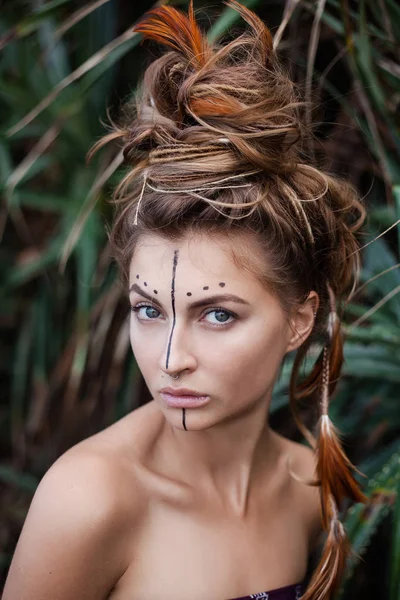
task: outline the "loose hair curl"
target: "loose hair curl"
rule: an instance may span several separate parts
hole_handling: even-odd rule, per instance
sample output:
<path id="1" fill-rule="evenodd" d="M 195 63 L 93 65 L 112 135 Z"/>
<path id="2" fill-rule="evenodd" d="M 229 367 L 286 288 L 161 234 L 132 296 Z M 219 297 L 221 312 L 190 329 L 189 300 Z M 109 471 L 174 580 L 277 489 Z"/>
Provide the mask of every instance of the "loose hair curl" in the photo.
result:
<path id="1" fill-rule="evenodd" d="M 191 0 L 188 16 L 168 5 L 151 10 L 135 28 L 136 32 L 172 48 L 148 66 L 134 101 L 125 107 L 121 125 L 112 123 L 111 132 L 94 145 L 90 155 L 114 139 L 122 145 L 127 172 L 115 191 L 116 217 L 110 236 L 111 245 L 124 277 L 128 278 L 129 266 L 137 241 L 143 233 L 154 232 L 176 240 L 188 232 L 219 232 L 252 235 L 259 247 L 257 275 L 278 297 L 284 309 L 303 302 L 311 290 L 318 292 L 320 303 L 313 331 L 297 352 L 290 383 L 290 405 L 299 427 L 315 451 L 317 459 L 317 480 L 305 483 L 320 486 L 322 524 L 328 534 L 321 559 L 301 600 L 321 600 L 331 598 L 340 581 L 347 557 L 351 549 L 338 513 L 343 497 L 358 502 L 367 501 L 351 471 L 354 467 L 342 450 L 338 432 L 327 415 L 328 398 L 333 393 L 343 362 L 343 340 L 336 312 L 336 301 L 343 302 L 357 281 L 360 265 L 356 233 L 363 223 L 365 212 L 356 191 L 350 183 L 315 166 L 304 151 L 304 142 L 311 134 L 303 117 L 305 103 L 275 53 L 270 32 L 258 16 L 235 0 L 224 3 L 237 10 L 249 26 L 244 33 L 225 45 L 210 44 L 196 23 Z M 322 391 L 324 398 L 315 438 L 297 416 L 296 402 L 306 396 L 318 399 Z M 312 344 L 322 341 L 324 346 L 309 377 L 299 383 L 300 366 Z"/>

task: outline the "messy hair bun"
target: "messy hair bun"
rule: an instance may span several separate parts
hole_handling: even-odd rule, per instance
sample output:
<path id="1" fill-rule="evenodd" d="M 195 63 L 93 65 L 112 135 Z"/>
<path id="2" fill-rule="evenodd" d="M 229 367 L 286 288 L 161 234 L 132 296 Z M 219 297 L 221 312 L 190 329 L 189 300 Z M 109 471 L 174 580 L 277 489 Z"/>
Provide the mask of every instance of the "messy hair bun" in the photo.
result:
<path id="1" fill-rule="evenodd" d="M 305 142 L 311 134 L 303 115 L 305 103 L 277 57 L 270 32 L 258 16 L 235 0 L 228 0 L 227 5 L 237 10 L 249 26 L 244 33 L 225 45 L 211 44 L 200 30 L 195 20 L 191 1 L 187 16 L 173 7 L 165 6 L 151 10 L 135 28 L 136 32 L 168 46 L 170 50 L 148 65 L 134 102 L 125 107 L 122 125 L 112 124 L 112 131 L 97 143 L 92 152 L 112 140 L 118 139 L 122 146 L 127 172 L 115 193 L 117 212 L 110 238 L 115 255 L 126 277 L 137 240 L 145 232 L 156 232 L 167 237 L 179 237 L 188 231 L 252 232 L 259 245 L 258 275 L 278 297 L 285 309 L 304 301 L 311 290 L 318 292 L 320 303 L 313 332 L 297 352 L 290 384 L 290 404 L 299 427 L 315 450 L 317 458 L 317 481 L 307 483 L 320 486 L 322 523 L 327 533 L 323 554 L 302 600 L 320 600 L 331 597 L 339 582 L 350 547 L 338 513 L 344 496 L 357 502 L 366 500 L 351 472 L 354 467 L 341 448 L 338 431 L 328 417 L 328 400 L 338 379 L 343 360 L 340 322 L 336 312 L 336 301 L 343 301 L 357 279 L 359 270 L 358 244 L 355 235 L 364 220 L 364 209 L 354 188 L 347 182 L 315 166 L 305 152 Z M 316 426 L 316 437 L 302 424 L 296 413 L 296 400 L 309 395 L 320 403 L 320 417 Z M 308 350 L 317 341 L 322 342 L 323 348 L 310 375 L 299 384 L 300 366 Z"/>

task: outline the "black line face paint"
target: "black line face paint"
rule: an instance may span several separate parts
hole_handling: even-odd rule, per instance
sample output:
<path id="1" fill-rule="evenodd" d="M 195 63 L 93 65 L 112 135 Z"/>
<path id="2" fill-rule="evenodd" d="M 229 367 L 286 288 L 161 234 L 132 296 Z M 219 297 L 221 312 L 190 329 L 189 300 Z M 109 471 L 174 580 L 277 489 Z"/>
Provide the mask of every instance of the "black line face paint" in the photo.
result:
<path id="1" fill-rule="evenodd" d="M 171 298 L 173 317 L 173 321 L 169 338 L 168 343 L 166 359 L 166 368 L 168 368 L 172 339 L 173 332 L 175 327 L 176 320 L 175 303 L 175 285 L 176 271 L 178 260 L 179 250 L 174 250 L 173 264 L 171 286 Z"/>
<path id="2" fill-rule="evenodd" d="M 186 424 L 186 414 L 185 410 L 187 409 L 183 408 L 182 411 L 182 424 L 185 430 L 187 431 Z"/>

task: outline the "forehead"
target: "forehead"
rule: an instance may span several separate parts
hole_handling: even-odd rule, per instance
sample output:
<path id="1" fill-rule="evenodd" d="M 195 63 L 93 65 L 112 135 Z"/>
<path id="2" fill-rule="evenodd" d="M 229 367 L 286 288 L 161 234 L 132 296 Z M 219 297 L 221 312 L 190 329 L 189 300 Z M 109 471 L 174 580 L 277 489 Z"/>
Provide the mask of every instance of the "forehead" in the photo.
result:
<path id="1" fill-rule="evenodd" d="M 171 280 L 173 261 L 177 250 L 176 278 L 180 279 L 179 274 L 185 279 L 185 283 L 195 283 L 200 280 L 203 284 L 206 278 L 212 281 L 224 282 L 224 279 L 254 285 L 257 281 L 254 275 L 241 267 L 233 258 L 238 252 L 239 244 L 233 239 L 221 234 L 213 234 L 197 233 L 193 235 L 189 234 L 176 241 L 170 240 L 162 236 L 151 234 L 143 235 L 136 248 L 130 266 L 130 279 L 131 283 L 139 277 L 139 279 L 145 278 L 160 282 Z M 243 247 L 239 253 L 246 252 Z M 250 254 L 250 248 L 246 251 Z"/>

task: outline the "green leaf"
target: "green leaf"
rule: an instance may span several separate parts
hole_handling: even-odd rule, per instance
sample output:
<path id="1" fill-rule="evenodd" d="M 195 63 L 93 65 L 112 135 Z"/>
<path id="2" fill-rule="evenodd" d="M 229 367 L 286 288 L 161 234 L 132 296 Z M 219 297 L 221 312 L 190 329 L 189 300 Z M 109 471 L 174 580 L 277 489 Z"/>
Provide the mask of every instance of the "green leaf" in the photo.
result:
<path id="1" fill-rule="evenodd" d="M 12 165 L 11 158 L 8 146 L 4 142 L 0 141 L 0 189 L 4 186 L 6 181 L 10 175 L 12 171 Z"/>
<path id="2" fill-rule="evenodd" d="M 382 91 L 378 80 L 375 73 L 375 65 L 372 58 L 372 50 L 371 37 L 367 25 L 366 17 L 365 0 L 360 0 L 359 4 L 360 8 L 359 31 L 359 37 L 357 41 L 357 46 L 358 52 L 356 57 L 368 86 L 368 92 L 372 97 L 375 105 L 381 113 L 382 115 L 386 116 L 385 97 Z"/>
<path id="3" fill-rule="evenodd" d="M 8 485 L 13 485 L 19 488 L 24 491 L 30 492 L 34 492 L 37 487 L 39 482 L 36 477 L 28 473 L 20 472 L 16 470 L 11 467 L 4 465 L 0 465 L 0 481 Z"/>
<path id="4" fill-rule="evenodd" d="M 359 465 L 359 469 L 371 479 L 378 473 L 382 472 L 386 462 L 387 464 L 393 455 L 400 452 L 400 441 L 396 438 L 394 441 L 380 449 L 375 448 Z"/>
<path id="5" fill-rule="evenodd" d="M 391 546 L 390 582 L 390 600 L 400 600 L 400 459 L 399 457 L 398 466 L 398 474 L 396 490 L 397 495 L 393 515 L 393 524 Z"/>
<path id="6" fill-rule="evenodd" d="M 225 34 L 232 25 L 240 19 L 239 13 L 235 10 L 227 7 L 223 11 L 220 16 L 213 25 L 208 31 L 207 37 L 211 42 L 215 41 Z M 245 6 L 250 9 L 254 8 L 261 0 L 241 0 L 241 4 Z"/>
<path id="7" fill-rule="evenodd" d="M 369 363 L 370 377 L 374 377 L 378 369 L 383 368 L 387 368 L 390 373 L 392 369 L 399 371 L 395 380 L 396 382 L 400 376 L 399 359 L 390 348 L 383 345 L 364 345 L 355 343 L 348 341 L 345 345 L 345 365 L 347 365 L 347 372 L 353 374 L 357 374 L 356 367 L 352 373 L 355 364 L 356 366 Z M 366 376 L 368 372 L 368 367 L 362 368 L 362 373 L 358 373 L 359 376 Z M 376 368 L 371 370 L 371 365 L 375 363 Z"/>
<path id="8" fill-rule="evenodd" d="M 365 493 L 369 500 L 368 504 L 356 503 L 348 510 L 344 522 L 345 529 L 355 553 L 362 557 L 376 532 L 381 522 L 389 513 L 393 506 L 393 501 L 396 494 L 395 490 L 400 478 L 400 471 L 399 467 L 400 455 L 398 451 L 393 454 L 385 465 L 374 477 L 369 480 Z M 339 591 L 334 600 L 339 600 L 344 597 L 347 590 L 350 579 L 358 563 L 358 559 L 350 558 L 347 563 L 346 572 Z"/>
<path id="9" fill-rule="evenodd" d="M 27 392 L 29 365 L 33 335 L 33 309 L 26 314 L 19 332 L 15 349 L 11 387 L 10 408 L 10 431 L 14 444 L 18 441 L 15 437 L 22 433 L 24 421 L 24 402 Z"/>
<path id="10" fill-rule="evenodd" d="M 37 257 L 27 263 L 15 266 L 10 271 L 4 282 L 4 288 L 9 290 L 19 286 L 39 276 L 48 267 L 56 264 L 59 258 L 61 249 L 64 241 L 61 237 L 54 237 Z"/>
<path id="11" fill-rule="evenodd" d="M 141 40 L 140 36 L 136 36 L 130 39 L 129 39 L 104 57 L 100 64 L 99 64 L 89 71 L 82 79 L 79 86 L 82 94 L 86 93 L 105 73 L 108 73 L 111 68 L 125 55 L 134 48 L 140 44 Z"/>
<path id="12" fill-rule="evenodd" d="M 363 280 L 366 280 L 397 264 L 396 258 L 382 238 L 378 238 L 364 249 L 364 257 Z M 375 280 L 368 285 L 368 289 L 376 291 L 379 295 L 377 300 L 389 293 L 400 284 L 400 269 L 393 269 Z M 397 323 L 400 323 L 400 296 L 396 295 L 387 302 L 380 310 L 381 311 L 391 315 Z"/>
<path id="13" fill-rule="evenodd" d="M 41 193 L 23 189 L 19 190 L 19 197 L 20 205 L 23 206 L 44 212 L 64 213 L 69 210 L 68 204 L 69 198 L 63 197 L 53 194 Z"/>
<path id="14" fill-rule="evenodd" d="M 351 342 L 362 342 L 378 344 L 382 343 L 392 345 L 396 348 L 400 347 L 400 328 L 395 326 L 385 326 L 380 324 L 364 327 L 349 328 L 347 338 Z M 343 330 L 347 331 L 346 326 Z"/>
<path id="15" fill-rule="evenodd" d="M 45 20 L 58 12 L 59 7 L 68 3 L 72 0 L 53 0 L 47 2 L 34 11 L 27 17 L 21 21 L 16 25 L 18 37 L 23 37 L 28 35 L 37 30 Z"/>
<path id="16" fill-rule="evenodd" d="M 393 188 L 393 195 L 395 200 L 396 220 L 396 221 L 400 220 L 400 185 L 394 185 Z M 400 259 L 400 221 L 397 226 L 397 233 L 398 253 Z"/>

